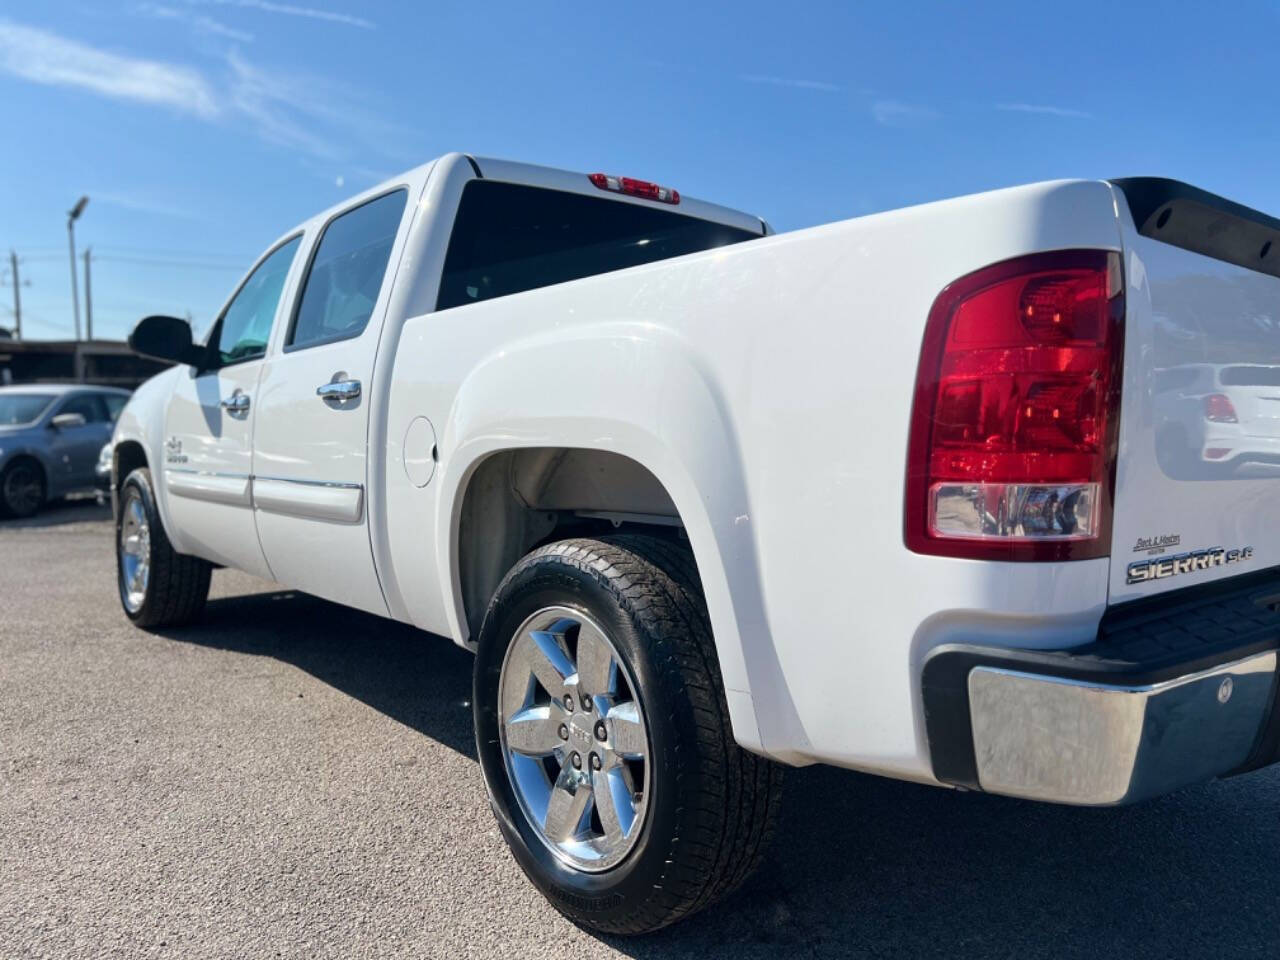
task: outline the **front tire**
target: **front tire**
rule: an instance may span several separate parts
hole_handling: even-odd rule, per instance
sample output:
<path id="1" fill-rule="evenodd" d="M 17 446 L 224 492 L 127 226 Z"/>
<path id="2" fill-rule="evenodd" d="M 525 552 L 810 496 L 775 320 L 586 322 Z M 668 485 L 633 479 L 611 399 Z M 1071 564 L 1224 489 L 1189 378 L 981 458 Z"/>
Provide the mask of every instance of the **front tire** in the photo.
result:
<path id="1" fill-rule="evenodd" d="M 772 831 L 780 798 L 781 768 L 740 748 L 733 740 L 709 622 L 691 557 L 678 546 L 646 536 L 565 540 L 527 554 L 505 577 L 489 607 L 480 634 L 473 698 L 478 752 L 493 811 L 518 863 L 553 904 L 572 921 L 605 933 L 634 934 L 652 931 L 689 915 L 736 888 L 759 863 Z"/>
<path id="2" fill-rule="evenodd" d="M 139 627 L 149 628 L 184 625 L 202 615 L 209 590 L 212 566 L 203 559 L 178 553 L 172 548 L 157 510 L 149 469 L 139 468 L 131 472 L 121 486 L 119 496 L 120 509 L 116 519 L 116 545 L 118 590 L 124 612 Z"/>

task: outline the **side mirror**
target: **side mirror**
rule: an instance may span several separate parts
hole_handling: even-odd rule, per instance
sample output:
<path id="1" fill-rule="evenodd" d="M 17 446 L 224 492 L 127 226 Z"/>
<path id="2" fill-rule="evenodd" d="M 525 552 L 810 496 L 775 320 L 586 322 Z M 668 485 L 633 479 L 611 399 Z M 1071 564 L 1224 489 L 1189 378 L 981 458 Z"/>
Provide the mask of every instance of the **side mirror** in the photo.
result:
<path id="1" fill-rule="evenodd" d="M 198 367 L 205 358 L 204 350 L 193 343 L 191 328 L 185 320 L 167 316 L 155 315 L 144 318 L 137 324 L 127 340 L 132 351 L 147 357 Z"/>
<path id="2" fill-rule="evenodd" d="M 87 421 L 83 414 L 75 412 L 69 412 L 56 415 L 52 417 L 49 424 L 51 428 L 59 430 L 80 427 L 86 425 Z"/>

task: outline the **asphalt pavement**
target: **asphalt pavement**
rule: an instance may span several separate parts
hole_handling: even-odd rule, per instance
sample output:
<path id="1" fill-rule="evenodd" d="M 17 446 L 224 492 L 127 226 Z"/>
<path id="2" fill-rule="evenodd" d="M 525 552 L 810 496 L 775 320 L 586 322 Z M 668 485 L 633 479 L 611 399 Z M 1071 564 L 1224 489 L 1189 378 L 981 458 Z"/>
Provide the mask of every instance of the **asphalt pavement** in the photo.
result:
<path id="1" fill-rule="evenodd" d="M 640 939 L 600 938 L 563 920 L 526 881 L 504 846 L 490 814 L 474 754 L 469 706 L 471 656 L 444 640 L 228 571 L 217 572 L 206 618 L 196 627 L 153 635 L 133 628 L 117 607 L 108 512 L 89 503 L 56 506 L 33 521 L 0 524 L 0 957 L 253 957 L 718 958 L 863 956 L 1104 957 L 1275 957 L 1280 951 L 1280 776 L 1275 769 L 1193 788 L 1130 809 L 1088 810 L 1038 805 L 894 782 L 825 767 L 790 771 L 777 839 L 764 868 L 740 894 L 684 924 Z"/>

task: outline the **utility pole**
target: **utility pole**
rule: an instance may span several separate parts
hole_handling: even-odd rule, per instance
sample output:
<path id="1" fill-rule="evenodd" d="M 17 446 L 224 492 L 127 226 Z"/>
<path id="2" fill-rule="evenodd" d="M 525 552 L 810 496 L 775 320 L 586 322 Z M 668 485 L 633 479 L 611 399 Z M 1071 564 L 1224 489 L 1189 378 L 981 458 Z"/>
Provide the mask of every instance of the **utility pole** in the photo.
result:
<path id="1" fill-rule="evenodd" d="M 92 341 L 93 337 L 90 270 L 91 254 L 91 248 L 87 247 L 84 252 L 84 276 L 85 300 L 86 340 Z"/>
<path id="2" fill-rule="evenodd" d="M 11 274 L 14 291 L 15 340 L 21 340 L 21 306 L 19 284 L 18 257 L 12 249 L 10 254 Z"/>

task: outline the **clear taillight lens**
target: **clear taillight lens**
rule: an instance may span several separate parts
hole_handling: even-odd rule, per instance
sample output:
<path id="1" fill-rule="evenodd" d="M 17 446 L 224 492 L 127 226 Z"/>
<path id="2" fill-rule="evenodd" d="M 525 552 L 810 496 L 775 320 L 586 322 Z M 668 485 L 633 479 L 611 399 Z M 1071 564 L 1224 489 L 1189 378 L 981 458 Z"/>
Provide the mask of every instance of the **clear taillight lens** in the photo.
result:
<path id="1" fill-rule="evenodd" d="M 907 475 L 906 540 L 916 552 L 988 559 L 1060 560 L 1107 554 L 1122 362 L 1123 284 L 1119 254 L 1102 251 L 1064 251 L 1035 255 L 997 264 L 952 283 L 938 298 L 929 317 L 917 378 Z"/>

